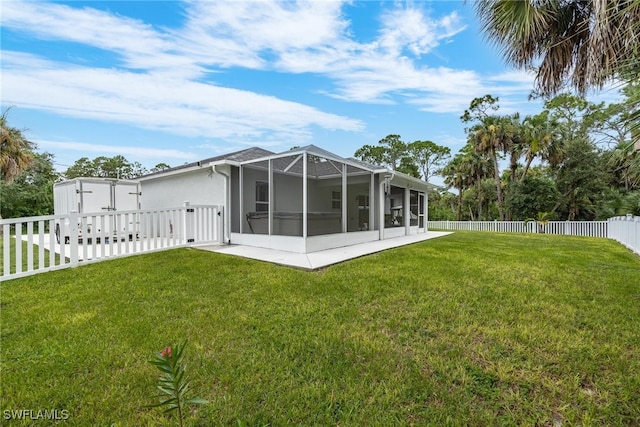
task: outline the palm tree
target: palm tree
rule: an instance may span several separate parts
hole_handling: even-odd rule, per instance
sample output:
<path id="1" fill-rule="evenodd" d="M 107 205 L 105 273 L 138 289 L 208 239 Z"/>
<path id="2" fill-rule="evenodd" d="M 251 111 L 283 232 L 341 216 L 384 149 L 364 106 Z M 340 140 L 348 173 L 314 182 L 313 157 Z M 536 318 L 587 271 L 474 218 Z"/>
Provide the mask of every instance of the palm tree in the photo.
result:
<path id="1" fill-rule="evenodd" d="M 458 189 L 458 199 L 457 220 L 461 221 L 462 203 L 462 199 L 464 191 L 469 185 L 470 179 L 469 174 L 469 170 L 464 160 L 464 155 L 458 154 L 443 168 L 442 173 L 445 183 L 448 187 Z"/>
<path id="2" fill-rule="evenodd" d="M 522 69 L 536 69 L 536 90 L 541 96 L 555 95 L 566 86 L 571 86 L 583 96 L 590 89 L 601 89 L 605 83 L 617 80 L 629 83 L 637 83 L 640 78 L 640 0 L 605 0 L 587 1 L 581 0 L 549 1 L 477 0 L 476 12 L 486 37 L 497 45 L 508 63 Z M 623 119 L 628 125 L 634 141 L 640 141 L 640 94 L 636 93 L 631 102 L 630 113 Z"/>
<path id="3" fill-rule="evenodd" d="M 640 190 L 635 192 L 629 193 L 624 197 L 621 209 L 622 209 L 622 213 L 627 214 L 631 214 L 635 216 L 640 216 Z"/>
<path id="4" fill-rule="evenodd" d="M 8 125 L 7 122 L 7 115 L 10 109 L 6 109 L 0 117 L 0 172 L 3 183 L 9 184 L 23 171 L 32 163 L 32 155 L 31 151 L 35 148 L 35 144 L 25 138 L 21 131 Z"/>
<path id="5" fill-rule="evenodd" d="M 519 161 L 526 149 L 526 144 L 522 137 L 522 126 L 519 119 L 519 114 L 517 113 L 506 118 L 503 125 L 506 127 L 506 133 L 512 136 L 508 146 L 509 159 L 510 177 L 510 183 L 515 183 L 517 176 L 517 170 L 519 165 Z"/>
<path id="6" fill-rule="evenodd" d="M 614 176 L 620 179 L 624 184 L 625 191 L 630 191 L 639 187 L 640 187 L 640 152 L 634 150 L 633 143 L 628 141 L 617 144 L 616 148 L 608 153 L 608 158 L 607 163 L 613 170 Z"/>
<path id="7" fill-rule="evenodd" d="M 537 232 L 541 234 L 545 233 L 545 227 L 550 221 L 552 217 L 552 214 L 548 212 L 538 212 L 537 218 L 527 218 L 524 223 L 525 227 L 530 222 L 535 221 L 537 225 Z"/>
<path id="8" fill-rule="evenodd" d="M 638 63 L 629 64 L 628 59 L 637 58 L 639 43 L 637 30 L 640 19 L 640 2 L 635 0 L 563 1 L 541 1 L 481 0 L 476 3 L 476 11 L 486 36 L 500 47 L 507 62 L 520 68 L 537 67 L 537 84 L 539 92 L 543 95 L 556 94 L 567 82 L 582 94 L 591 88 L 601 88 L 604 84 L 632 68 L 637 72 Z"/>
<path id="9" fill-rule="evenodd" d="M 470 185 L 475 185 L 477 196 L 477 216 L 478 220 L 482 220 L 483 216 L 483 203 L 485 199 L 485 192 L 483 189 L 483 182 L 486 178 L 494 176 L 493 168 L 494 168 L 492 161 L 487 157 L 476 152 L 472 144 L 469 144 L 461 149 L 461 151 L 464 155 L 465 170 L 468 171 Z"/>
<path id="10" fill-rule="evenodd" d="M 7 116 L 9 109 L 8 107 L 0 116 L 0 181 L 4 184 L 9 184 L 13 182 L 15 178 L 31 164 L 33 160 L 31 150 L 35 149 L 35 144 L 29 141 L 23 136 L 22 131 L 12 127 L 7 124 Z M 0 237 L 3 233 L 3 228 L 0 226 Z M 0 220 L 3 218 L 0 213 Z"/>
<path id="11" fill-rule="evenodd" d="M 476 152 L 486 155 L 490 158 L 493 164 L 494 174 L 494 178 L 496 182 L 497 197 L 500 220 L 504 221 L 505 217 L 504 206 L 504 196 L 500 176 L 500 172 L 498 160 L 498 155 L 509 151 L 511 146 L 517 138 L 517 129 L 513 124 L 517 116 L 488 116 L 480 123 L 471 128 L 470 133 L 470 138 L 474 145 Z"/>
<path id="12" fill-rule="evenodd" d="M 523 153 L 526 159 L 526 163 L 521 177 L 520 182 L 524 181 L 527 175 L 533 160 L 538 157 L 555 165 L 561 159 L 560 150 L 560 139 L 558 135 L 556 126 L 549 118 L 549 112 L 546 110 L 539 114 L 534 116 L 527 116 L 522 123 L 522 135 L 524 152 Z"/>

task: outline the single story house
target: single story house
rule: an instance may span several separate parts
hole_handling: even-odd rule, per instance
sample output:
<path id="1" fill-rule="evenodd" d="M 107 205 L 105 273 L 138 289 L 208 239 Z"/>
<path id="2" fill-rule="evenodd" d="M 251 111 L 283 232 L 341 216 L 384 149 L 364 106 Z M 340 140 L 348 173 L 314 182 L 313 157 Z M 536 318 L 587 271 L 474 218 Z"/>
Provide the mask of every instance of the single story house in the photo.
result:
<path id="1" fill-rule="evenodd" d="M 143 209 L 156 209 L 181 206 L 187 201 L 194 205 L 221 205 L 224 213 L 222 234 L 225 243 L 254 246 L 303 253 L 425 232 L 427 221 L 427 192 L 432 185 L 413 177 L 352 158 L 344 158 L 312 145 L 276 153 L 255 147 L 157 172 L 139 178 L 141 185 Z"/>

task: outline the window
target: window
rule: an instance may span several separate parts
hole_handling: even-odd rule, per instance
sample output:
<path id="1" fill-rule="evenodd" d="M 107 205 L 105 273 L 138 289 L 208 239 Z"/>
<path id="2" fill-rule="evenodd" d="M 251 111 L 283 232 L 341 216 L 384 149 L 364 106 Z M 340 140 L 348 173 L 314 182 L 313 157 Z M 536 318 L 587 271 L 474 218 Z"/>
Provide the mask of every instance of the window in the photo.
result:
<path id="1" fill-rule="evenodd" d="M 268 212 L 269 204 L 268 199 L 269 191 L 268 186 L 268 182 L 262 181 L 256 181 L 256 197 L 255 212 Z"/>
<path id="2" fill-rule="evenodd" d="M 341 192 L 339 191 L 332 191 L 332 208 L 335 209 L 341 209 Z"/>

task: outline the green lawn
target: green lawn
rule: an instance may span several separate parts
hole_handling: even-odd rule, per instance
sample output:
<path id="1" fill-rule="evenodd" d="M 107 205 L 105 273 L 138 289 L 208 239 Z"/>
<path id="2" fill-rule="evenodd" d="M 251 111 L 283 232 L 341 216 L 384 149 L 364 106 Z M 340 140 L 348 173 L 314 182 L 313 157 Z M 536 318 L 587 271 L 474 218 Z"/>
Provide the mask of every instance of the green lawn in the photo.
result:
<path id="1" fill-rule="evenodd" d="M 146 361 L 168 344 L 188 340 L 185 360 L 195 393 L 211 402 L 189 413 L 189 425 L 280 425 L 542 425 L 640 425 L 640 259 L 612 240 L 575 237 L 458 232 L 452 235 L 346 262 L 319 272 L 309 272 L 192 249 L 180 249 L 126 258 L 4 282 L 1 287 L 0 417 L 9 409 L 68 410 L 71 418 L 64 425 L 173 425 L 174 419 L 157 409 L 143 408 L 151 402 L 158 371 Z"/>
<path id="2" fill-rule="evenodd" d="M 16 264 L 15 260 L 16 254 L 16 240 L 14 236 L 11 235 L 9 247 L 11 264 L 10 265 L 10 273 L 16 273 Z M 28 262 L 28 245 L 26 241 L 21 241 L 21 271 L 25 272 L 29 269 Z M 39 245 L 33 244 L 33 260 L 32 269 L 38 269 L 40 256 L 39 255 Z M 0 235 L 0 277 L 3 273 L 4 269 L 4 239 Z M 44 266 L 49 268 L 51 259 L 49 250 L 44 249 Z M 60 264 L 60 254 L 55 254 L 55 266 Z M 37 236 L 34 240 L 37 240 Z"/>

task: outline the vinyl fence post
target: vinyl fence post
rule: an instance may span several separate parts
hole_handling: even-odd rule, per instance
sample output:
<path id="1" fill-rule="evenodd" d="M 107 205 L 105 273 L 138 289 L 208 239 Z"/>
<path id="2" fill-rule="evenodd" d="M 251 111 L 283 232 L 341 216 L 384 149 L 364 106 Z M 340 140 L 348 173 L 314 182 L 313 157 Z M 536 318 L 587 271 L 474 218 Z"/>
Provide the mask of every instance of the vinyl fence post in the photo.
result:
<path id="1" fill-rule="evenodd" d="M 79 265 L 78 253 L 79 239 L 79 231 L 78 224 L 79 216 L 77 211 L 71 211 L 69 216 L 70 226 L 69 238 L 70 248 L 70 263 L 71 267 L 75 267 Z"/>
<path id="2" fill-rule="evenodd" d="M 184 237 L 186 246 L 188 246 L 195 241 L 193 237 L 193 225 L 194 215 L 193 217 L 194 209 L 190 205 L 190 201 L 184 201 L 183 219 L 183 223 Z"/>

